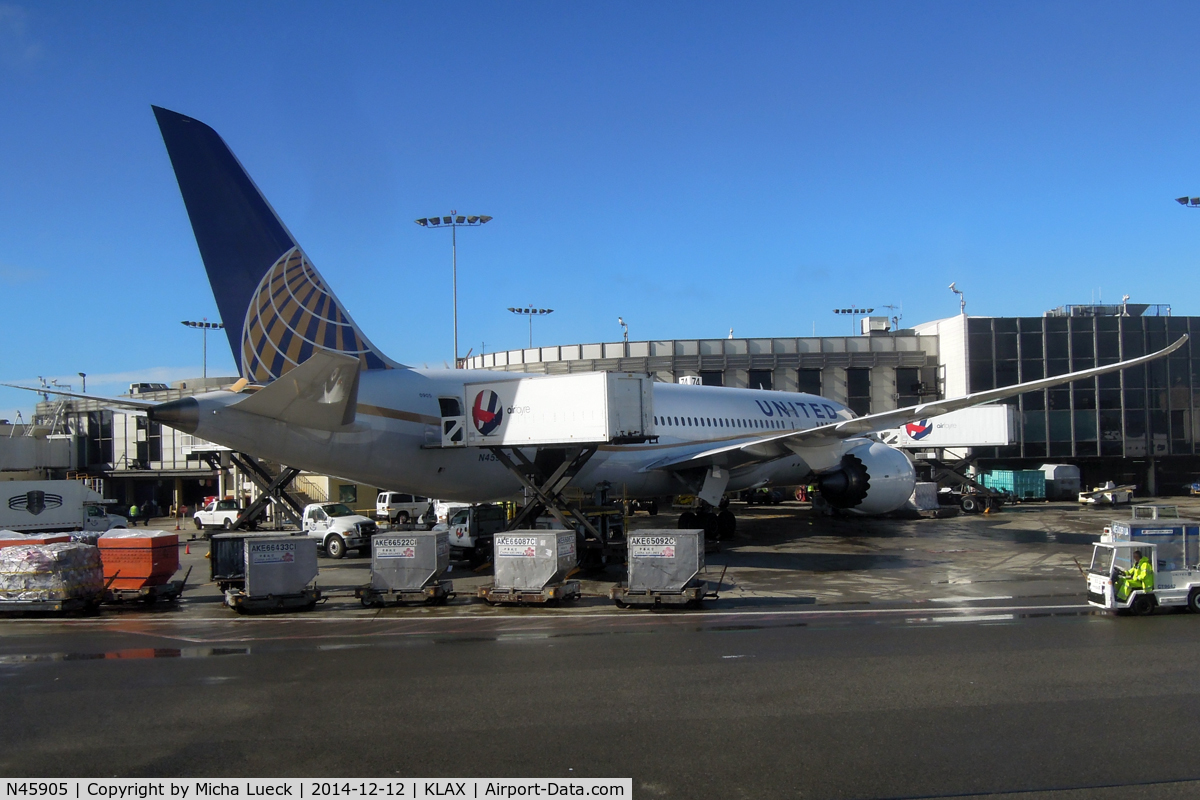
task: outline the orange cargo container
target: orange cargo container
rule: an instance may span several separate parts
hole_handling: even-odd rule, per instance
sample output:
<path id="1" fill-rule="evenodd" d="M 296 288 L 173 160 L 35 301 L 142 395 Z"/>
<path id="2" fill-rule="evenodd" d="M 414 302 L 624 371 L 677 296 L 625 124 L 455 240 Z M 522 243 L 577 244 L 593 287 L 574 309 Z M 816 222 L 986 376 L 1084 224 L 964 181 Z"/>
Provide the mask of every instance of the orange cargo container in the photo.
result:
<path id="1" fill-rule="evenodd" d="M 98 540 L 106 581 L 117 576 L 109 588 L 117 590 L 136 589 L 166 584 L 179 567 L 178 536 L 172 532 L 145 536 L 125 536 L 119 537 L 101 536 Z"/>
<path id="2" fill-rule="evenodd" d="M 71 541 L 70 536 L 65 534 L 60 535 L 46 535 L 34 537 L 32 536 L 20 539 L 0 539 L 0 548 L 18 545 L 40 545 L 60 543 L 67 543 Z"/>

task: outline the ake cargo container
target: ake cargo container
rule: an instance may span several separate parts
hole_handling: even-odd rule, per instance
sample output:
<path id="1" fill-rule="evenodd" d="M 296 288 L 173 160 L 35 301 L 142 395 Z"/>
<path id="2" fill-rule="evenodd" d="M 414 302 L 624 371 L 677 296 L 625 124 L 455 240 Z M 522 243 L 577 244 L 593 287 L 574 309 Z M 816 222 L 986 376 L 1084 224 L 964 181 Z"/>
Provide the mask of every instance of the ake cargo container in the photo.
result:
<path id="1" fill-rule="evenodd" d="M 691 585 L 705 566 L 704 549 L 704 534 L 702 530 L 646 529 L 630 535 L 628 539 L 628 589 L 636 591 L 669 592 L 680 592 Z"/>
<path id="2" fill-rule="evenodd" d="M 209 561 L 210 565 L 210 580 L 218 585 L 223 591 L 231 587 L 242 587 L 245 581 L 245 557 L 244 542 L 249 539 L 274 537 L 278 534 L 264 533 L 251 533 L 239 531 L 235 532 L 215 535 L 210 539 Z"/>
<path id="3" fill-rule="evenodd" d="M 549 585 L 562 582 L 577 565 L 576 533 L 572 531 L 524 531 L 517 533 L 496 535 L 494 541 L 494 569 L 496 589 L 519 591 L 540 591 Z"/>
<path id="4" fill-rule="evenodd" d="M 401 534 L 378 534 L 372 538 L 371 588 L 380 592 L 416 592 L 437 581 L 449 566 L 449 537 L 447 531 L 435 532 L 413 532 Z"/>
<path id="5" fill-rule="evenodd" d="M 273 596 L 301 595 L 318 574 L 317 542 L 309 537 L 270 535 L 244 539 L 245 581 L 245 595 L 250 598 Z"/>

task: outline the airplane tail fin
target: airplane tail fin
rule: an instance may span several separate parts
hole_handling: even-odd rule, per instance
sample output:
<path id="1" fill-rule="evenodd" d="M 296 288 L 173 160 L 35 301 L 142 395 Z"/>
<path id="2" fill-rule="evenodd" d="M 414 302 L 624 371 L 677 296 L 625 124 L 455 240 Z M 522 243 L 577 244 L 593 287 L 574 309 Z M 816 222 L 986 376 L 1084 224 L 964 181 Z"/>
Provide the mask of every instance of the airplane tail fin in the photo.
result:
<path id="1" fill-rule="evenodd" d="M 227 145 L 212 128 L 192 118 L 155 106 L 154 110 L 241 377 L 266 384 L 306 361 L 316 351 L 327 350 L 358 358 L 361 370 L 403 367 L 382 354 L 361 332 Z"/>

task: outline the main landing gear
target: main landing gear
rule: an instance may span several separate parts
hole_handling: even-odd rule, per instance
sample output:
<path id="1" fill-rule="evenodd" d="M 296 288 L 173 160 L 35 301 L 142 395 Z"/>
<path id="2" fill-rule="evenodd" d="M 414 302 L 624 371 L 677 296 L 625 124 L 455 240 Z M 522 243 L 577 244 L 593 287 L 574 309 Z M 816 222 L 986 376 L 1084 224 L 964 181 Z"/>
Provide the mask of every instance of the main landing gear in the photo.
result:
<path id="1" fill-rule="evenodd" d="M 677 525 L 677 529 L 700 529 L 704 531 L 706 544 L 710 546 L 715 545 L 722 541 L 728 541 L 732 539 L 736 531 L 736 516 L 726 508 L 728 500 L 722 500 L 722 507 L 715 509 L 707 505 L 699 509 L 685 511 L 680 515 Z"/>

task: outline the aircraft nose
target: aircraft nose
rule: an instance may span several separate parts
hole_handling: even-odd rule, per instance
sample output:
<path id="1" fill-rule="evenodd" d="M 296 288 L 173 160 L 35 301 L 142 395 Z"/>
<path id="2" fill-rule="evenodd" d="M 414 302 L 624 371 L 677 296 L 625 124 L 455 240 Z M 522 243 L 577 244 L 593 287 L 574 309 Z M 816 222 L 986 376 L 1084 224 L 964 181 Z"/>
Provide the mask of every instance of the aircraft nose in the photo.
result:
<path id="1" fill-rule="evenodd" d="M 199 417 L 199 404 L 193 397 L 186 397 L 178 400 L 170 401 L 156 406 L 148 410 L 147 415 L 153 421 L 161 423 L 186 433 L 195 433 L 198 427 Z"/>

